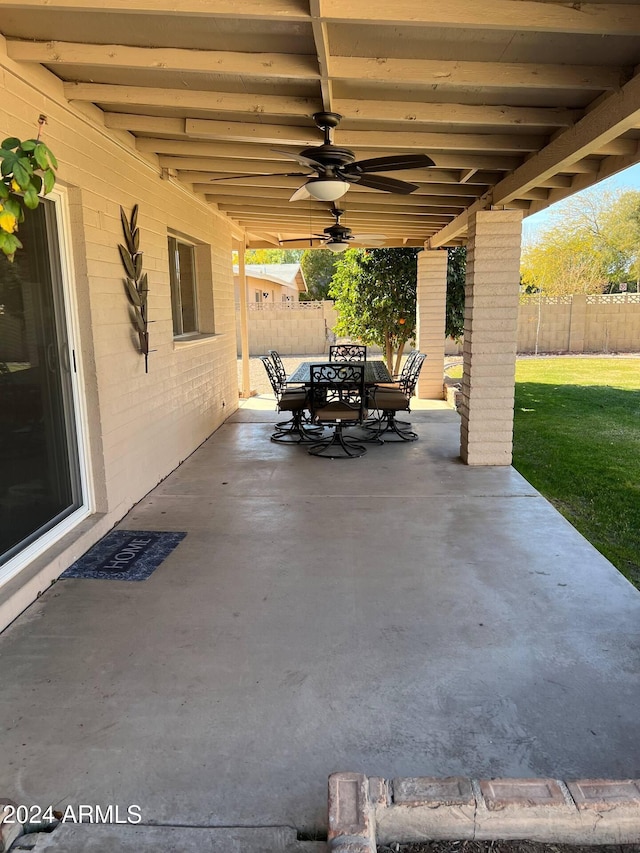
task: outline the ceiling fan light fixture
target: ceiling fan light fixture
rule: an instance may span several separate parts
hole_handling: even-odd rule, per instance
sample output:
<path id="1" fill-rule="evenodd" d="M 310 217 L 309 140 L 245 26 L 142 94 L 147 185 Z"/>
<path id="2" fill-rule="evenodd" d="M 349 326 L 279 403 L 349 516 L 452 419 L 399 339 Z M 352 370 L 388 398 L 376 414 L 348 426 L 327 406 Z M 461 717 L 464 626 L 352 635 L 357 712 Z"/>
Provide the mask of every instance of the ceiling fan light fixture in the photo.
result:
<path id="1" fill-rule="evenodd" d="M 316 199 L 322 201 L 334 201 L 346 194 L 350 187 L 349 183 L 339 178 L 311 178 L 305 185 L 309 194 Z"/>
<path id="2" fill-rule="evenodd" d="M 335 240 L 337 241 L 330 241 L 325 244 L 325 248 L 327 248 L 335 253 L 340 253 L 344 251 L 349 248 L 349 242 L 344 241 Z"/>

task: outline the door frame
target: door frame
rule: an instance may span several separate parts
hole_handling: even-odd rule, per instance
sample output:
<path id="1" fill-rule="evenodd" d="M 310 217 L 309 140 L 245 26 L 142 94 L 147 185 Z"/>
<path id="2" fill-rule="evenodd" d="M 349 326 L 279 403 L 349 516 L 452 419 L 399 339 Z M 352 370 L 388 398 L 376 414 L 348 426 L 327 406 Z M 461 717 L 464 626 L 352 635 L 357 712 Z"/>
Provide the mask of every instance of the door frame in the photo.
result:
<path id="1" fill-rule="evenodd" d="M 75 285 L 75 274 L 71 249 L 71 234 L 68 196 L 65 189 L 57 186 L 47 197 L 54 204 L 61 279 L 61 294 L 64 308 L 65 326 L 64 332 L 68 343 L 73 411 L 81 502 L 79 507 L 16 554 L 0 567 L 0 588 L 93 512 L 95 506 L 93 482 L 88 450 L 89 428 L 84 390 L 84 379 L 79 347 L 80 331 Z"/>

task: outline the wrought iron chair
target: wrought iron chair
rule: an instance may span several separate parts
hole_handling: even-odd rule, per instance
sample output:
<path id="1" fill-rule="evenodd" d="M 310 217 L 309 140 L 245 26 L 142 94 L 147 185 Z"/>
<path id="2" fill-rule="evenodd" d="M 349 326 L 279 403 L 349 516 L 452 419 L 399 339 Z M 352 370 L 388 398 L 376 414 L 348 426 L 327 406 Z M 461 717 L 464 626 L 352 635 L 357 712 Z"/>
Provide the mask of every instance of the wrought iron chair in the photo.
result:
<path id="1" fill-rule="evenodd" d="M 426 356 L 422 353 L 418 353 L 405 377 L 400 381 L 398 389 L 379 386 L 374 387 L 370 392 L 368 402 L 369 406 L 377 411 L 378 417 L 363 424 L 366 431 L 373 432 L 379 438 L 386 434 L 398 436 L 402 441 L 415 441 L 418 437 L 417 433 L 404 427 L 410 426 L 409 422 L 397 420 L 395 416 L 398 411 L 410 411 L 410 401 L 415 391 L 416 384 Z M 383 440 L 389 441 L 389 436 Z"/>
<path id="2" fill-rule="evenodd" d="M 418 350 L 414 350 L 409 353 L 401 370 L 400 374 L 394 374 L 391 382 L 386 383 L 384 382 L 376 383 L 376 388 L 388 388 L 397 390 L 401 390 L 409 375 L 415 358 L 420 354 Z"/>
<path id="3" fill-rule="evenodd" d="M 359 362 L 366 361 L 367 353 L 367 348 L 365 345 L 351 344 L 337 344 L 329 346 L 329 361 L 352 362 Z"/>
<path id="4" fill-rule="evenodd" d="M 280 381 L 272 360 L 266 356 L 261 356 L 261 358 L 277 401 L 278 412 L 291 412 L 292 416 L 288 421 L 279 422 L 275 424 L 275 431 L 271 436 L 272 441 L 282 443 L 299 443 L 318 439 L 322 433 L 319 429 L 305 427 L 303 422 L 308 404 L 308 396 L 305 389 L 287 390 Z"/>
<path id="5" fill-rule="evenodd" d="M 363 455 L 368 451 L 360 441 L 344 434 L 344 428 L 350 426 L 361 425 L 367 416 L 364 377 L 364 364 L 342 363 L 332 364 L 311 364 L 310 369 L 310 383 L 309 405 L 312 423 L 321 426 L 333 426 L 332 430 L 326 438 L 313 444 L 308 450 L 310 454 L 327 458 L 355 458 Z"/>

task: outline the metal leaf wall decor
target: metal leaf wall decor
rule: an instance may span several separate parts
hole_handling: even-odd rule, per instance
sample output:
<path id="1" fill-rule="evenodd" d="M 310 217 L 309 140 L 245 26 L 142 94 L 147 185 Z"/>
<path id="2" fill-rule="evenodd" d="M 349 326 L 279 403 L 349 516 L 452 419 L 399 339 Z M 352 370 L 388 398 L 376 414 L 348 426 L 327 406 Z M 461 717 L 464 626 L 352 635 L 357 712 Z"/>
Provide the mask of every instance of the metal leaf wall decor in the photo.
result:
<path id="1" fill-rule="evenodd" d="M 119 252 L 126 276 L 124 280 L 125 290 L 132 308 L 131 315 L 132 323 L 139 340 L 140 352 L 145 356 L 145 372 L 148 372 L 149 337 L 148 328 L 148 283 L 147 274 L 142 272 L 142 257 L 143 253 L 139 251 L 139 231 L 137 224 L 138 205 L 134 205 L 130 219 L 128 219 L 124 209 L 120 207 L 121 220 L 126 246 L 118 244 Z"/>

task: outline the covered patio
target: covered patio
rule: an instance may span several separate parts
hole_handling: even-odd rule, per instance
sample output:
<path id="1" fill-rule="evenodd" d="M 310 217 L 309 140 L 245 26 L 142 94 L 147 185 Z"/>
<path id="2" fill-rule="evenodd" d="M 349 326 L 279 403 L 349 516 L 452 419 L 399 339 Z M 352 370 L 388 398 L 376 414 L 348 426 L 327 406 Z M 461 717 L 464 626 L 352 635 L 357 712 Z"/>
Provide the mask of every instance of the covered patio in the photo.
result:
<path id="1" fill-rule="evenodd" d="M 1 791 L 15 799 L 43 803 L 140 803 L 143 823 L 177 827 L 289 827 L 306 834 L 326 831 L 326 782 L 330 772 L 349 769 L 371 775 L 590 778 L 633 778 L 638 769 L 637 709 L 640 702 L 637 639 L 640 599 L 636 590 L 511 467 L 466 467 L 458 458 L 459 415 L 441 403 L 424 403 L 412 416 L 420 441 L 380 447 L 356 462 L 334 463 L 308 456 L 303 447 L 274 445 L 269 440 L 274 413 L 259 401 L 250 401 L 121 521 L 122 529 L 186 531 L 187 537 L 146 582 L 61 580 L 3 634 Z M 118 827 L 118 839 L 134 829 Z"/>

